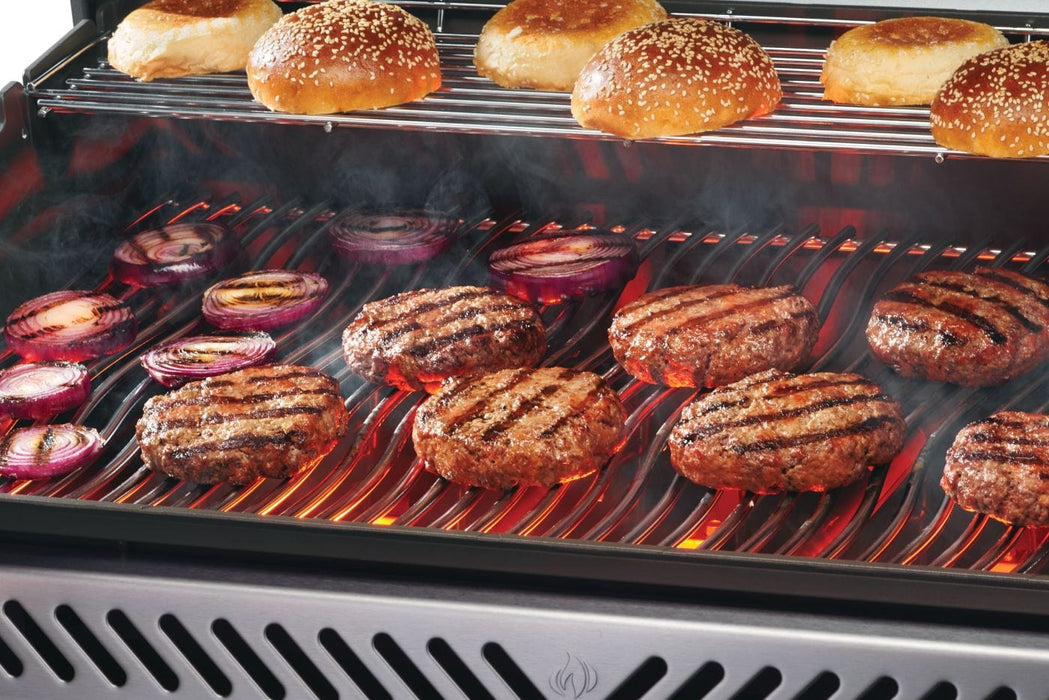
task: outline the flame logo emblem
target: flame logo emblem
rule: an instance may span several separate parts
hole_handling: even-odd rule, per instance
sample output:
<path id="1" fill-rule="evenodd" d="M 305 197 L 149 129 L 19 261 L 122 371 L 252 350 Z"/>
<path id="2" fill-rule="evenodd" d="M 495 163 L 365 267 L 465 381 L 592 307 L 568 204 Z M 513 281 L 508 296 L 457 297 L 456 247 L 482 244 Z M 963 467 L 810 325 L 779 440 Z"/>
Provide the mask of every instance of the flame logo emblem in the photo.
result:
<path id="1" fill-rule="evenodd" d="M 578 699 L 591 692 L 597 686 L 598 678 L 596 670 L 583 660 L 568 653 L 565 665 L 550 677 L 549 682 L 551 688 L 559 697 Z"/>

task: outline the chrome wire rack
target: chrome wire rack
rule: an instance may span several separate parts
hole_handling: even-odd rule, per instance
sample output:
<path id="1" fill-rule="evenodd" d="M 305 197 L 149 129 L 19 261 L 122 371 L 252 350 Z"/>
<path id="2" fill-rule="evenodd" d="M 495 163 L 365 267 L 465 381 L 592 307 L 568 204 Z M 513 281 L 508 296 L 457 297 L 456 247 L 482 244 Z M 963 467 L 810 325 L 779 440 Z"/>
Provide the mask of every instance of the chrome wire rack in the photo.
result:
<path id="1" fill-rule="evenodd" d="M 97 287 L 128 300 L 140 320 L 140 335 L 132 349 L 92 365 L 94 394 L 72 419 L 98 428 L 107 440 L 106 452 L 95 466 L 48 481 L 0 480 L 2 501 L 19 495 L 313 520 L 436 528 L 450 531 L 509 534 L 693 550 L 718 550 L 1041 574 L 1047 565 L 1049 528 L 1014 528 L 956 509 L 937 485 L 945 451 L 963 424 L 1001 409 L 1045 411 L 1049 373 L 1038 373 L 998 389 L 968 389 L 902 379 L 870 357 L 862 333 L 873 300 L 886 288 L 923 269 L 1003 265 L 1030 273 L 1044 273 L 1049 248 L 1033 250 L 1018 242 L 1003 249 L 932 244 L 845 229 L 825 235 L 814 227 L 801 232 L 656 229 L 626 225 L 611 229 L 638 241 L 644 263 L 625 296 L 679 283 L 793 284 L 817 304 L 823 325 L 810 369 L 860 372 L 902 401 L 909 429 L 908 443 L 891 465 L 875 468 L 856 484 L 833 492 L 766 496 L 703 489 L 674 474 L 664 446 L 670 430 L 693 391 L 646 385 L 630 378 L 613 362 L 605 334 L 618 293 L 542 308 L 550 345 L 544 363 L 600 371 L 620 393 L 629 412 L 626 447 L 599 474 L 553 489 L 521 488 L 504 492 L 457 486 L 425 470 L 411 447 L 411 417 L 424 396 L 363 383 L 346 369 L 338 340 L 342 330 L 365 302 L 413 288 L 484 282 L 485 259 L 496 246 L 559 228 L 588 227 L 578 222 L 524 221 L 515 216 L 470 221 L 455 253 L 416 267 L 378 269 L 334 261 L 328 252 L 327 228 L 339 212 L 330 205 L 244 201 L 235 196 L 222 201 L 162 202 L 136 222 L 135 228 L 202 219 L 223 222 L 238 234 L 245 252 L 238 267 L 314 269 L 334 281 L 330 299 L 307 323 L 277 336 L 282 361 L 311 364 L 338 378 L 351 416 L 349 436 L 323 462 L 288 480 L 261 480 L 243 487 L 192 484 L 165 477 L 143 468 L 133 430 L 145 399 L 159 391 L 138 364 L 138 355 L 149 345 L 200 330 L 199 294 L 126 288 L 106 277 Z M 9 352 L 2 353 L 3 365 L 16 361 Z"/>
<path id="2" fill-rule="evenodd" d="M 391 108 L 334 115 L 313 116 L 272 113 L 252 99 L 243 73 L 186 77 L 141 83 L 111 68 L 103 59 L 87 66 L 58 86 L 49 86 L 49 78 L 106 41 L 103 36 L 26 87 L 40 116 L 71 113 L 275 123 L 319 127 L 329 131 L 337 127 L 428 130 L 458 133 L 553 137 L 618 141 L 618 137 L 580 127 L 571 115 L 568 93 L 505 89 L 478 75 L 471 61 L 477 33 L 453 33 L 444 29 L 460 13 L 495 10 L 501 5 L 411 2 L 399 3 L 410 8 L 439 8 L 436 33 L 443 71 L 443 87 L 423 100 Z M 826 49 L 767 46 L 779 73 L 785 96 L 775 113 L 704 134 L 652 139 L 660 143 L 837 151 L 925 156 L 938 159 L 970 156 L 937 146 L 930 132 L 927 107 L 865 107 L 824 102 L 819 78 Z M 752 25 L 800 25 L 811 28 L 846 27 L 862 23 L 837 19 L 803 19 L 765 15 L 682 13 L 677 14 Z M 1013 42 L 1049 35 L 1049 28 L 1002 26 Z"/>

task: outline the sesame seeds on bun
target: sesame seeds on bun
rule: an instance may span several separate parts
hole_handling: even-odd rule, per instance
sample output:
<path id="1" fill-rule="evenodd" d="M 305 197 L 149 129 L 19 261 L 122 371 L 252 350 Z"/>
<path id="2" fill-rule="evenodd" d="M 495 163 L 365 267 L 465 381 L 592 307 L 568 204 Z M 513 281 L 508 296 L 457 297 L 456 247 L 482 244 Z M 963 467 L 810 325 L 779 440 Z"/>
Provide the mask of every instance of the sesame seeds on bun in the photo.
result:
<path id="1" fill-rule="evenodd" d="M 280 8 L 270 0 L 152 0 L 133 11 L 121 22 L 108 42 L 108 59 L 111 67 L 144 81 L 193 75 L 244 70 L 248 55 L 258 38 L 282 16 Z"/>
<path id="2" fill-rule="evenodd" d="M 929 104 L 941 86 L 960 65 L 973 56 L 1009 45 L 1008 41 L 997 29 L 985 24 L 960 19 L 932 17 L 903 17 L 885 20 L 851 29 L 830 45 L 820 78 L 825 87 L 824 98 L 834 102 L 865 105 L 914 105 Z"/>
<path id="3" fill-rule="evenodd" d="M 976 56 L 965 62 L 942 87 L 932 104 L 930 117 L 933 136 L 938 144 L 947 148 L 1000 158 L 1030 157 L 1049 154 L 1049 41 L 1035 41 L 1016 45 Z"/>
<path id="4" fill-rule="evenodd" d="M 610 42 L 590 59 L 580 75 L 572 95 L 572 114 L 581 125 L 631 139 L 688 134 L 716 129 L 746 118 L 771 113 L 782 97 L 781 86 L 771 58 L 753 39 L 738 30 L 716 22 L 690 18 L 674 18 L 630 30 Z"/>
<path id="5" fill-rule="evenodd" d="M 478 73 L 505 87 L 529 87 L 547 90 L 571 91 L 581 70 L 588 59 L 611 39 L 629 29 L 667 18 L 666 12 L 656 0 L 603 0 L 599 2 L 565 2 L 561 0 L 515 0 L 494 15 L 484 26 L 475 49 L 474 60 Z"/>
<path id="6" fill-rule="evenodd" d="M 249 87 L 255 99 L 274 111 L 304 114 L 325 114 L 386 107 L 419 99 L 441 86 L 440 64 L 434 38 L 426 24 L 397 6 L 368 0 L 329 0 L 286 15 L 259 39 L 250 55 L 247 70 Z"/>

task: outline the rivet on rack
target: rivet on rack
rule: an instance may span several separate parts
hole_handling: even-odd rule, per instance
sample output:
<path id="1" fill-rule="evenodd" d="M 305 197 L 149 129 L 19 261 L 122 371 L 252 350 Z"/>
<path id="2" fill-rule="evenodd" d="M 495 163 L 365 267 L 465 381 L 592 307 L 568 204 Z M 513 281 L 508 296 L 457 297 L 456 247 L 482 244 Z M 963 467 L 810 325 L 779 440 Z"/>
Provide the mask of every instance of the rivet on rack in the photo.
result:
<path id="1" fill-rule="evenodd" d="M 934 162 L 938 164 L 944 163 L 946 159 L 944 154 L 942 153 L 936 153 L 934 157 Z"/>
<path id="2" fill-rule="evenodd" d="M 47 107 L 41 107 L 38 111 L 38 116 L 41 118 L 45 118 L 52 112 L 51 108 Z"/>
<path id="3" fill-rule="evenodd" d="M 329 121 L 326 121 L 323 128 L 325 132 L 326 133 L 330 133 L 332 132 L 334 127 L 333 122 Z"/>

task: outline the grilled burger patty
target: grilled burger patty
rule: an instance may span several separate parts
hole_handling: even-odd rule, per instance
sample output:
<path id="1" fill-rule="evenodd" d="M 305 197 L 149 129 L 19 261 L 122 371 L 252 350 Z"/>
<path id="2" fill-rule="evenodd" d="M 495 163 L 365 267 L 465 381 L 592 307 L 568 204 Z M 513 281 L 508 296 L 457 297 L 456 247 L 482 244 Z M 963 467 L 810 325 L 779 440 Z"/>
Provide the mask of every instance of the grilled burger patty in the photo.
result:
<path id="1" fill-rule="evenodd" d="M 404 390 L 434 390 L 448 377 L 473 376 L 502 369 L 533 366 L 542 358 L 546 347 L 545 330 L 538 314 L 524 302 L 489 288 L 462 286 L 440 289 L 426 289 L 407 292 L 365 305 L 343 334 L 343 346 L 346 362 L 353 371 L 369 381 L 390 384 Z"/>
<path id="2" fill-rule="evenodd" d="M 961 431 L 948 451 L 941 485 L 945 492 L 963 508 L 983 513 L 1002 521 L 1020 526 L 1049 524 L 1049 416 L 1018 412 L 999 412 L 982 421 L 970 424 Z"/>
<path id="3" fill-rule="evenodd" d="M 686 286 L 663 289 L 646 294 L 617 312 L 609 331 L 609 340 L 616 359 L 630 374 L 645 382 L 678 386 L 712 387 L 732 382 L 759 371 L 773 368 L 787 370 L 796 368 L 807 358 L 818 336 L 819 320 L 815 309 L 810 302 L 787 286 L 768 288 L 746 288 L 728 284 L 698 287 Z"/>
<path id="4" fill-rule="evenodd" d="M 760 493 L 782 491 L 821 491 L 846 485 L 858 478 L 868 464 L 889 462 L 901 448 L 907 431 L 900 406 L 873 383 L 857 374 L 818 373 L 797 375 L 770 370 L 715 390 L 686 406 L 669 439 L 671 460 L 675 469 L 694 482 L 711 488 L 737 488 Z"/>
<path id="5" fill-rule="evenodd" d="M 281 478 L 295 474 L 329 452 L 347 428 L 348 415 L 334 379 L 314 368 L 289 365 L 270 365 L 250 368 L 188 384 L 178 390 L 149 399 L 135 429 L 144 464 L 151 469 L 188 481 L 208 483 L 226 481 L 238 484 L 249 482 L 260 476 Z"/>
<path id="6" fill-rule="evenodd" d="M 979 386 L 1000 384 L 1026 373 L 1049 357 L 1049 285 L 1017 273 L 1001 269 L 977 268 L 975 273 L 936 271 L 922 273 L 895 288 L 875 305 L 867 329 L 867 338 L 875 357 L 905 376 L 916 376 L 968 386 Z"/>
<path id="7" fill-rule="evenodd" d="M 447 381 L 439 393 L 427 399 L 416 412 L 413 435 L 416 452 L 430 468 L 451 481 L 491 488 L 536 484 L 550 486 L 577 478 L 597 470 L 614 454 L 623 439 L 626 412 L 616 392 L 597 374 L 558 368 L 504 370 L 476 378 Z"/>

